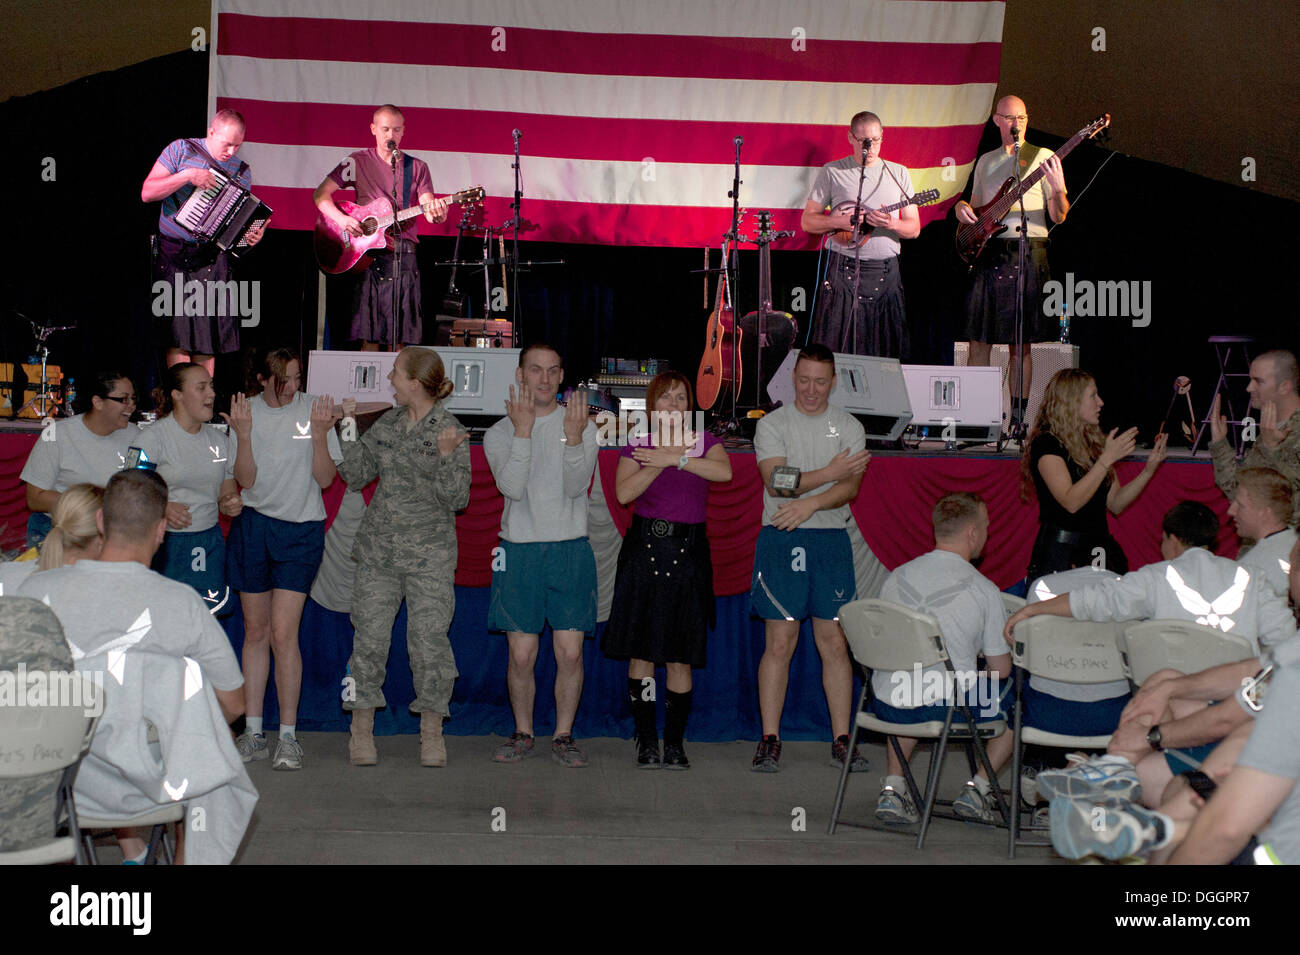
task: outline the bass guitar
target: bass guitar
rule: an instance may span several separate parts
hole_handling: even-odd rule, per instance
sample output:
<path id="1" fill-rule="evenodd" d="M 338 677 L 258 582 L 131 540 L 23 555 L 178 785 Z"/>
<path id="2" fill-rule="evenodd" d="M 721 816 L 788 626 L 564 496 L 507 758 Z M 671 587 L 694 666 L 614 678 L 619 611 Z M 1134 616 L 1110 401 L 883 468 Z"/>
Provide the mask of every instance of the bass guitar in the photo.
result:
<path id="1" fill-rule="evenodd" d="M 844 244 L 859 248 L 870 238 L 876 227 L 867 224 L 861 217 L 857 229 L 837 230 L 834 234 L 835 239 Z M 936 189 L 930 189 L 903 199 L 897 203 L 885 206 L 876 211 L 886 215 L 910 205 L 925 205 L 938 199 L 941 193 Z M 856 204 L 851 200 L 835 206 L 831 213 L 853 212 Z M 864 214 L 873 210 L 863 209 Z"/>
<path id="2" fill-rule="evenodd" d="M 368 251 L 385 247 L 388 229 L 426 211 L 424 205 L 416 205 L 393 214 L 391 200 L 380 196 L 364 206 L 343 200 L 336 200 L 336 205 L 340 212 L 359 221 L 364 235 L 358 237 L 351 236 L 331 220 L 320 214 L 315 225 L 314 246 L 317 260 L 322 271 L 331 274 L 340 274 L 360 265 L 362 269 L 368 267 L 371 260 L 367 257 L 362 261 Z M 477 186 L 446 197 L 450 203 L 463 204 L 480 201 L 484 195 L 483 187 Z"/>
<path id="3" fill-rule="evenodd" d="M 1014 176 L 1007 179 L 991 201 L 975 209 L 977 220 L 973 223 L 959 223 L 956 232 L 956 247 L 959 257 L 971 268 L 989 240 L 1000 235 L 1008 227 L 1001 222 L 1021 197 L 1044 176 L 1044 167 L 1040 166 L 1031 173 L 1021 179 L 1019 184 Z M 1055 152 L 1057 159 L 1063 159 L 1079 144 L 1095 136 L 1110 125 L 1111 116 L 1108 112 L 1081 129 Z"/>
<path id="4" fill-rule="evenodd" d="M 798 330 L 796 322 L 790 313 L 772 310 L 770 255 L 770 244 L 777 238 L 793 235 L 791 231 L 773 232 L 772 227 L 772 212 L 758 212 L 758 232 L 754 239 L 759 251 L 759 310 L 745 314 L 740 320 L 740 332 L 749 340 L 749 344 L 741 348 L 742 365 L 752 377 L 754 400 L 752 406 L 747 396 L 742 403 L 745 407 L 759 408 L 768 405 L 763 396 L 763 390 L 775 374 L 793 346 Z"/>

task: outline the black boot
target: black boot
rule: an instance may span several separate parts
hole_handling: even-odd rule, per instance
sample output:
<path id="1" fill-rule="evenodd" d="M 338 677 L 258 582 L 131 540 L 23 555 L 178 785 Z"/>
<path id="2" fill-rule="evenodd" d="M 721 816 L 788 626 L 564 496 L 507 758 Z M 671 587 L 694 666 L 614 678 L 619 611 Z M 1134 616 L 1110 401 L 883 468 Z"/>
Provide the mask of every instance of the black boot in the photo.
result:
<path id="1" fill-rule="evenodd" d="M 661 761 L 656 723 L 654 701 L 642 699 L 643 689 L 641 679 L 628 678 L 629 705 L 636 727 L 637 766 L 641 769 L 660 769 Z"/>
<path id="2" fill-rule="evenodd" d="M 692 690 L 680 693 L 669 690 L 666 695 L 666 716 L 664 738 L 664 751 L 663 764 L 665 769 L 684 770 L 691 768 L 684 750 L 684 734 L 692 704 Z"/>

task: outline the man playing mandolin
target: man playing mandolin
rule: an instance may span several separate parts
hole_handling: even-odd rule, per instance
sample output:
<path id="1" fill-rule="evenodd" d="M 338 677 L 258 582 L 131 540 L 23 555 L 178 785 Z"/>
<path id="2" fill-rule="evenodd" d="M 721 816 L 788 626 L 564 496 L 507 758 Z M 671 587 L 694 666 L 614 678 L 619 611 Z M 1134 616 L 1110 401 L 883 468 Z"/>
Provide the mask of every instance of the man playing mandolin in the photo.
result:
<path id="1" fill-rule="evenodd" d="M 1016 143 L 1020 143 L 1020 172 L 1022 179 L 1043 166 L 1043 176 L 1024 193 L 1024 207 L 1028 228 L 1027 269 L 1023 312 L 1024 328 L 1019 358 L 1023 365 L 1023 395 L 1029 395 L 1032 370 L 1030 343 L 1053 340 L 1058 332 L 1056 322 L 1044 315 L 1042 287 L 1049 280 L 1046 212 L 1055 224 L 1065 220 L 1069 207 L 1060 159 L 1050 150 L 1023 142 L 1028 120 L 1026 105 L 1020 98 L 1008 95 L 997 101 L 993 121 L 1001 136 L 1001 146 L 979 157 L 974 170 L 971 203 L 959 202 L 954 211 L 959 222 L 973 224 L 979 218 L 974 208 L 991 203 L 1006 180 L 1015 175 L 1013 154 Z M 1013 419 L 1021 422 L 1024 413 L 1019 370 L 1016 363 L 1015 330 L 1020 207 L 1017 202 L 1001 221 L 1007 227 L 1000 238 L 991 239 L 975 266 L 967 301 L 966 339 L 970 340 L 969 365 L 990 365 L 991 344 L 1007 343 L 1012 353 L 1009 388 L 1013 403 Z"/>
<path id="2" fill-rule="evenodd" d="M 393 160 L 396 155 L 397 195 L 399 209 L 419 203 L 428 222 L 441 222 L 447 218 L 448 200 L 435 198 L 427 164 L 399 150 L 404 133 L 404 116 L 396 106 L 386 104 L 375 110 L 370 127 L 376 145 L 352 153 L 334 168 L 314 191 L 314 202 L 321 214 L 354 238 L 363 235 L 361 223 L 338 208 L 333 197 L 339 189 L 355 189 L 358 204 L 364 205 L 381 198 L 391 200 L 394 190 Z M 415 217 L 401 224 L 399 236 L 390 232 L 384 249 L 373 249 L 368 254 L 374 262 L 358 280 L 354 294 L 354 312 L 350 337 L 360 341 L 362 350 L 378 350 L 380 343 L 421 345 L 423 336 L 419 272 L 416 260 L 417 226 Z M 398 281 L 397 313 L 394 317 L 393 281 Z"/>
<path id="3" fill-rule="evenodd" d="M 912 197 L 911 175 L 904 166 L 881 159 L 883 129 L 878 115 L 864 111 L 853 116 L 847 135 L 854 154 L 825 165 L 817 175 L 801 217 L 801 227 L 810 234 L 839 233 L 826 241 L 831 254 L 825 283 L 821 286 L 811 339 L 837 352 L 901 358 L 907 348 L 903 290 L 898 267 L 899 239 L 918 237 L 921 226 L 917 207 L 908 203 L 889 215 L 879 210 Z M 856 236 L 849 232 L 860 181 L 863 211 L 859 217 Z M 871 230 L 863 242 L 863 230 Z"/>

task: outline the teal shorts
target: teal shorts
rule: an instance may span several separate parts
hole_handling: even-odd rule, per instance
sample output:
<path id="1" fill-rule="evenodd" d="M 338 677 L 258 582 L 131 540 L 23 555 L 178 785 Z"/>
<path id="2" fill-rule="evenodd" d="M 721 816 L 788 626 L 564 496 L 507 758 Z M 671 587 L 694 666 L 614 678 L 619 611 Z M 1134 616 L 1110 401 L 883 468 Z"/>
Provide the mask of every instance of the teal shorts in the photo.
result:
<path id="1" fill-rule="evenodd" d="M 526 543 L 499 542 L 502 552 L 494 562 L 494 567 L 503 565 L 503 569 L 494 570 L 488 619 L 488 630 L 540 634 L 548 622 L 553 630 L 572 630 L 590 633 L 595 630 L 597 581 L 594 555 L 588 539 L 584 537 L 565 541 Z"/>
<path id="2" fill-rule="evenodd" d="M 154 558 L 152 569 L 171 579 L 189 585 L 199 593 L 210 613 L 220 618 L 232 614 L 234 607 L 225 573 L 226 550 L 225 541 L 218 524 L 206 530 L 195 532 L 182 532 L 168 531 Z"/>
<path id="3" fill-rule="evenodd" d="M 838 529 L 797 529 L 787 532 L 767 525 L 762 528 L 757 541 L 751 590 L 751 614 L 765 620 L 801 620 L 810 617 L 837 621 L 840 607 L 856 598 L 856 581 L 848 532 Z"/>

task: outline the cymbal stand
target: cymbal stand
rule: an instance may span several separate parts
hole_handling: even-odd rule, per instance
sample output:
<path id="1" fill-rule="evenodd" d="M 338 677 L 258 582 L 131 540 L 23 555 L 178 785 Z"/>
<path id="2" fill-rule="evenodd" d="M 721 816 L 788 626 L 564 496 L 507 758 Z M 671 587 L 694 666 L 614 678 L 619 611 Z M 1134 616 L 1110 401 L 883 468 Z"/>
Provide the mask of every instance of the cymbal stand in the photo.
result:
<path id="1" fill-rule="evenodd" d="M 41 386 L 39 391 L 14 414 L 16 418 L 31 407 L 42 418 L 50 417 L 59 408 L 61 401 L 55 390 L 50 387 L 48 380 L 47 369 L 49 351 L 47 340 L 53 333 L 65 330 L 72 330 L 76 326 L 45 326 L 29 319 L 41 361 Z"/>

